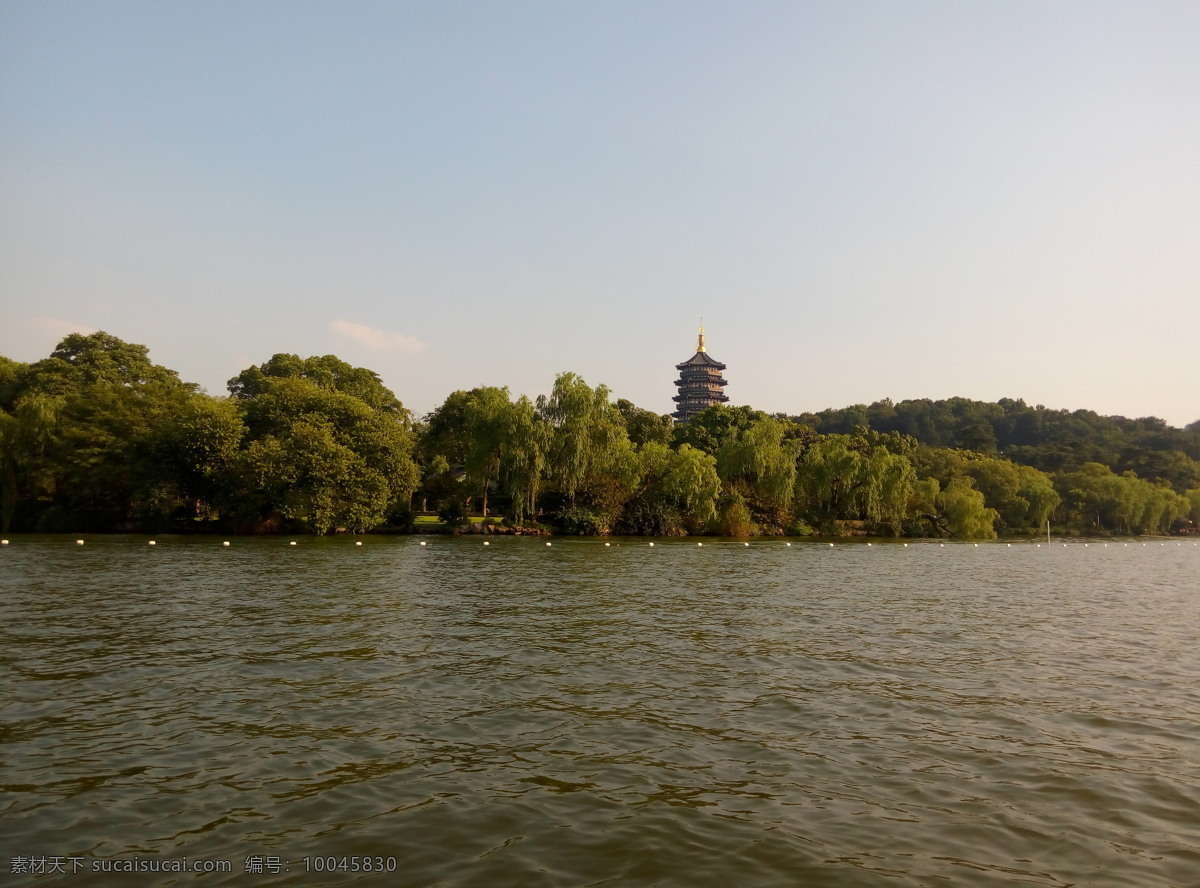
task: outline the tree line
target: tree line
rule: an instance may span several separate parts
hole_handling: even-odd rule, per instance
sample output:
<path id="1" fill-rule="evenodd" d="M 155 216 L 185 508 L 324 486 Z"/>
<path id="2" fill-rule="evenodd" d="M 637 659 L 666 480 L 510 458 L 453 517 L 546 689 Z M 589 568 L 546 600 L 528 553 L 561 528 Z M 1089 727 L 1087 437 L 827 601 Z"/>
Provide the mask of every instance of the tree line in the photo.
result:
<path id="1" fill-rule="evenodd" d="M 210 396 L 149 359 L 147 348 L 103 333 L 69 335 L 43 360 L 25 365 L 0 356 L 0 526 L 25 531 L 140 531 L 217 530 L 253 533 L 412 531 L 420 513 L 437 513 L 442 527 L 584 534 L 872 534 L 982 539 L 1043 529 L 1046 521 L 1081 532 L 1162 533 L 1200 519 L 1200 428 L 1172 429 L 1162 422 L 1028 408 L 1023 402 L 921 401 L 876 404 L 790 418 L 742 407 L 713 406 L 685 425 L 646 410 L 568 372 L 556 377 L 549 394 L 532 399 L 492 386 L 451 393 L 431 414 L 417 421 L 375 373 L 329 356 L 304 358 L 282 353 L 231 378 L 227 397 Z"/>

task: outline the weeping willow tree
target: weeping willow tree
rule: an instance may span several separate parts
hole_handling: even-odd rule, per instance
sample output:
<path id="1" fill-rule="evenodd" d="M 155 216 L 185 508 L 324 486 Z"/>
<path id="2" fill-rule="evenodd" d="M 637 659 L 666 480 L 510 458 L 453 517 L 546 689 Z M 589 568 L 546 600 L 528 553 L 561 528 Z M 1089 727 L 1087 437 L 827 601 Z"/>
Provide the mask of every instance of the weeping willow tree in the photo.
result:
<path id="1" fill-rule="evenodd" d="M 721 445 L 716 455 L 717 472 L 732 494 L 736 493 L 762 523 L 777 526 L 786 525 L 795 494 L 796 476 L 796 460 L 802 443 L 785 438 L 789 424 L 771 417 L 762 417 L 744 429 L 736 431 Z"/>
<path id="2" fill-rule="evenodd" d="M 504 489 L 512 499 L 511 516 L 515 523 L 522 524 L 529 518 L 536 521 L 538 500 L 543 482 L 550 439 L 550 428 L 541 418 L 528 396 L 521 396 L 506 414 L 505 443 L 501 453 L 500 475 Z"/>
<path id="3" fill-rule="evenodd" d="M 863 466 L 864 481 L 860 489 L 859 497 L 866 518 L 895 535 L 901 534 L 910 514 L 910 504 L 917 479 L 915 470 L 910 460 L 901 455 L 891 453 L 885 448 L 877 448 L 866 459 Z"/>
<path id="4" fill-rule="evenodd" d="M 615 406 L 610 401 L 608 388 L 602 384 L 592 389 L 582 378 L 571 372 L 557 375 L 550 397 L 541 396 L 538 401 L 539 413 L 550 429 L 547 467 L 551 482 L 573 506 L 589 474 L 613 456 L 612 451 L 628 439 L 624 420 Z"/>
<path id="5" fill-rule="evenodd" d="M 684 444 L 676 451 L 659 441 L 647 441 L 636 451 L 636 482 L 624 509 L 623 526 L 627 532 L 666 535 L 703 530 L 716 516 L 715 503 L 721 492 L 721 482 L 716 470 L 716 461 L 713 456 Z"/>
<path id="6" fill-rule="evenodd" d="M 855 446 L 852 437 L 845 435 L 831 435 L 823 438 L 811 445 L 804 454 L 796 475 L 796 497 L 799 510 L 812 524 L 824 530 L 831 529 L 835 521 L 856 518 L 862 509 L 864 488 L 867 482 L 867 456 Z"/>

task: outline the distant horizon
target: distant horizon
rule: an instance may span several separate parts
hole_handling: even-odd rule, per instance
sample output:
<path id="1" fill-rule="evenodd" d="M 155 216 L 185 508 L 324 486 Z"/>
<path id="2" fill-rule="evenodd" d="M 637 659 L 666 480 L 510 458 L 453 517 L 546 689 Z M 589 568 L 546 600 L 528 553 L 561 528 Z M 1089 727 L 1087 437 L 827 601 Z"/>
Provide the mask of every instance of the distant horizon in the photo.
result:
<path id="1" fill-rule="evenodd" d="M 1134 415 L 1103 412 L 1089 406 L 1065 406 L 1049 405 L 1011 394 L 990 400 L 958 394 L 937 397 L 925 396 L 894 398 L 886 395 L 867 401 L 858 401 L 839 405 L 830 404 L 814 409 L 792 411 L 774 410 L 751 403 L 742 404 L 732 401 L 724 406 L 732 408 L 745 407 L 771 415 L 781 414 L 794 417 L 808 413 L 817 414 L 827 410 L 838 410 L 856 406 L 869 406 L 886 400 L 896 404 L 908 401 L 944 401 L 957 398 L 984 403 L 997 403 L 1004 398 L 1023 402 L 1031 408 L 1071 413 L 1081 410 L 1091 412 L 1104 417 L 1134 420 L 1155 418 L 1162 420 L 1172 428 L 1181 429 L 1200 421 L 1200 416 L 1184 422 L 1173 422 L 1170 418 L 1148 413 Z M 391 390 L 415 419 L 419 420 L 435 410 L 453 391 L 490 386 L 498 388 L 508 388 L 512 397 L 527 396 L 534 400 L 540 395 L 548 395 L 557 373 L 577 372 L 569 367 L 553 372 L 546 383 L 543 391 L 518 391 L 498 380 L 480 381 L 477 385 L 448 390 L 442 394 L 441 399 L 427 410 L 418 410 L 409 403 L 403 390 L 389 384 L 388 380 L 367 364 L 358 364 L 334 352 L 326 352 L 348 363 L 375 372 L 383 384 Z M 169 364 L 156 359 L 153 346 L 147 343 L 132 343 L 147 346 L 150 361 L 171 370 L 176 370 L 182 382 L 198 384 L 206 394 L 215 397 L 229 396 L 228 384 L 238 373 L 233 374 L 216 390 L 188 377 Z M 663 415 L 670 415 L 671 409 L 657 410 L 624 395 L 610 386 L 602 379 L 584 378 L 591 385 L 606 385 L 614 402 L 619 399 L 628 400 L 636 406 Z M 239 368 L 238 372 L 267 362 L 275 354 L 296 354 L 302 358 L 315 357 L 297 352 L 282 351 L 273 353 Z M 49 357 L 57 343 L 43 354 L 28 361 L 0 352 L 0 356 L 28 364 Z M 80 330 L 74 331 L 86 335 L 97 332 L 107 333 L 127 342 L 131 341 L 111 331 Z M 694 350 L 683 361 L 695 354 Z"/>
<path id="2" fill-rule="evenodd" d="M 63 5 L 0 0 L 0 352 L 25 362 L 46 355 L 66 331 L 103 329 L 151 347 L 156 360 L 219 395 L 229 377 L 278 353 L 329 354 L 372 369 L 421 416 L 449 392 L 503 379 L 513 392 L 542 392 L 564 367 L 656 413 L 671 413 L 674 375 L 704 317 L 710 352 L 728 365 L 730 401 L 790 415 L 882 399 L 1009 398 L 1114 416 L 1155 416 L 1182 428 L 1200 408 L 1200 163 L 1200 4 L 1181 0 L 891 4 L 873 0 L 846 3 L 618 0 L 610 4 L 318 2 L 166 4 L 135 0 Z"/>

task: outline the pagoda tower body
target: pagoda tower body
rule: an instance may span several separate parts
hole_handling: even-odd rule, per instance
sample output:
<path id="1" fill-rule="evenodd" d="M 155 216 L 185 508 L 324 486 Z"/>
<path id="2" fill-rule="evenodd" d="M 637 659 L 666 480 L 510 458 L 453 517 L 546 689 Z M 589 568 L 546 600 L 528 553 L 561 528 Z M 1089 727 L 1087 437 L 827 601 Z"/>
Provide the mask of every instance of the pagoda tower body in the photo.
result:
<path id="1" fill-rule="evenodd" d="M 715 360 L 706 352 L 704 329 L 700 327 L 697 351 L 692 358 L 675 366 L 680 372 L 680 378 L 675 381 L 679 393 L 673 398 L 678 407 L 672 415 L 678 422 L 686 422 L 707 407 L 729 401 L 723 390 L 727 382 L 720 373 L 726 369 L 726 365 Z"/>

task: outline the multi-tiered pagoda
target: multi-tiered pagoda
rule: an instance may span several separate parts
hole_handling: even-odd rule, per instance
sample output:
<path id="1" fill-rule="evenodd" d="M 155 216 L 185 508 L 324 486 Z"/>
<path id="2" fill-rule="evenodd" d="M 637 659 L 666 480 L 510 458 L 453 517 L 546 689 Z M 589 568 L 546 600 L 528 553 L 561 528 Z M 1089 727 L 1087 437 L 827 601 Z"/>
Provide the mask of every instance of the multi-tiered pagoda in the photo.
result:
<path id="1" fill-rule="evenodd" d="M 679 422 L 686 422 L 707 407 L 728 401 L 723 389 L 727 382 L 720 374 L 727 366 L 715 360 L 707 354 L 703 326 L 700 326 L 697 352 L 692 358 L 676 366 L 680 373 L 680 378 L 674 382 L 680 391 L 672 398 L 677 404 L 677 410 L 671 415 Z"/>

